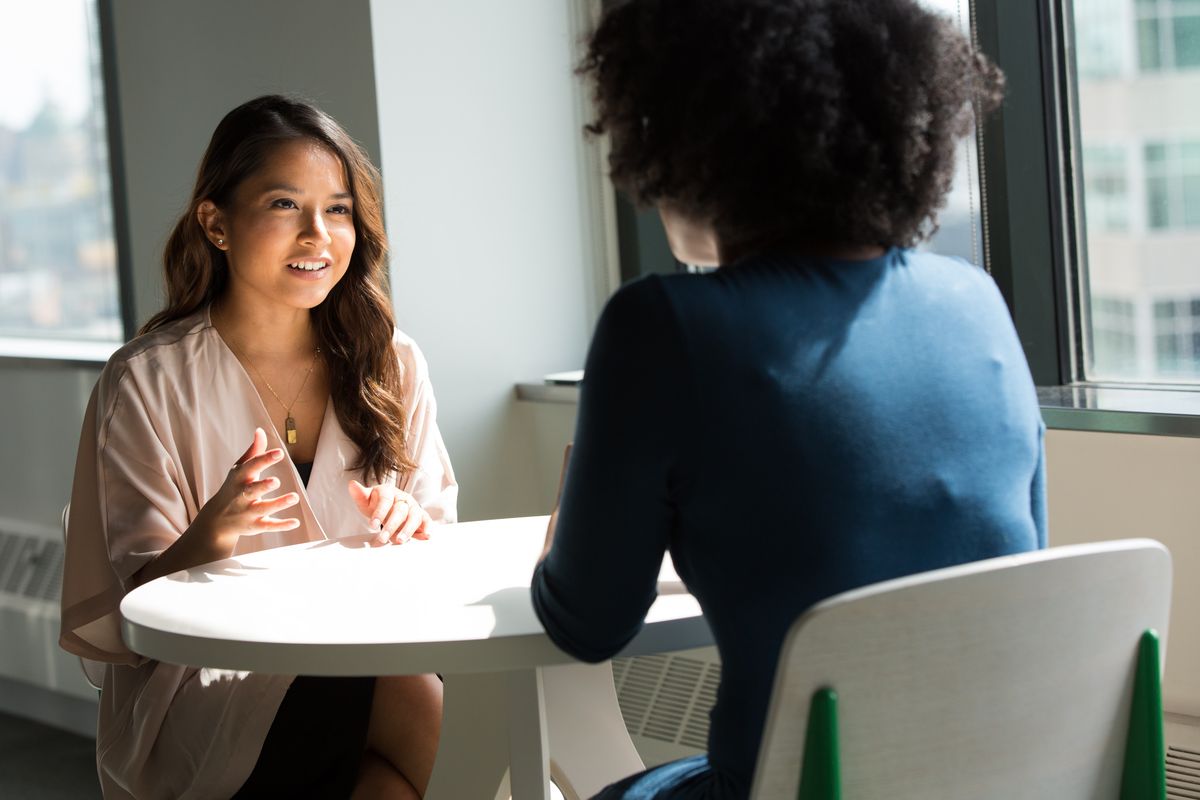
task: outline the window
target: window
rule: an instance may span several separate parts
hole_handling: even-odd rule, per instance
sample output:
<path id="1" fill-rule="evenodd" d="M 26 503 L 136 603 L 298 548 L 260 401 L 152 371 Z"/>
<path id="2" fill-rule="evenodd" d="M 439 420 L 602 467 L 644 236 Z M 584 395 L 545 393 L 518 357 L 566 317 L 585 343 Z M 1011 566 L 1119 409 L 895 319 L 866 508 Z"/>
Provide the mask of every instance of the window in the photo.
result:
<path id="1" fill-rule="evenodd" d="M 0 90 L 0 338 L 10 344 L 40 340 L 120 343 L 123 339 L 102 82 L 96 0 L 58 0 L 47 2 L 7 4 L 5 11 L 6 30 L 21 32 L 7 37 L 0 61 L 7 79 Z"/>
<path id="2" fill-rule="evenodd" d="M 1145 71 L 1180 69 L 1200 66 L 1200 0 L 1136 0 L 1136 33 L 1139 68 Z"/>
<path id="3" fill-rule="evenodd" d="M 1094 369 L 1098 376 L 1127 374 L 1137 368 L 1136 339 L 1136 309 L 1133 300 L 1113 297 L 1092 296 L 1092 333 L 1095 340 L 1094 347 L 1096 358 Z"/>
<path id="4" fill-rule="evenodd" d="M 960 257 L 971 263 L 986 267 L 982 239 L 979 161 L 976 138 L 972 135 L 967 137 L 960 146 L 956 174 L 945 204 L 938 216 L 939 230 L 922 248 L 942 254 Z M 921 4 L 954 20 L 965 34 L 970 37 L 969 4 L 960 0 L 920 0 Z"/>
<path id="5" fill-rule="evenodd" d="M 1128 171 L 1126 148 L 1120 145 L 1093 145 L 1083 148 L 1083 171 L 1087 201 L 1087 216 L 1089 227 L 1106 231 L 1127 231 L 1130 226 Z"/>
<path id="6" fill-rule="evenodd" d="M 1154 305 L 1155 357 L 1157 370 L 1164 375 L 1188 378 L 1200 378 L 1200 296 L 1188 298 L 1175 298 L 1156 300 Z"/>
<path id="7" fill-rule="evenodd" d="M 1200 138 L 1182 142 L 1150 142 L 1144 146 L 1148 227 L 1155 230 L 1190 228 L 1200 228 Z"/>
<path id="8" fill-rule="evenodd" d="M 1073 3 L 1078 107 L 1078 158 L 1082 171 L 1076 203 L 1085 247 L 1078 262 L 1082 354 L 1074 378 L 1098 381 L 1183 383 L 1200 381 L 1200 196 L 1200 120 L 1192 111 L 1200 90 L 1200 0 L 1107 0 Z M 1135 68 L 1123 69 L 1120 52 L 1136 50 Z M 1103 51 L 1113 54 L 1107 61 L 1096 54 Z"/>

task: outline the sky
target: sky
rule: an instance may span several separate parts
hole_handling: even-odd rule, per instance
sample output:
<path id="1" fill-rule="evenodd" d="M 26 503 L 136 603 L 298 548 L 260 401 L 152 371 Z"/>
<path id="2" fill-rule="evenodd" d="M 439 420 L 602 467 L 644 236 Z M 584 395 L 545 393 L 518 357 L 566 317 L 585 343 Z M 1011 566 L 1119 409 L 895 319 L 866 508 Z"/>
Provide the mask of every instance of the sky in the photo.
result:
<path id="1" fill-rule="evenodd" d="M 0 37 L 0 73 L 6 77 L 0 84 L 0 126 L 23 129 L 43 105 L 47 96 L 59 105 L 70 120 L 78 120 L 89 105 L 89 53 L 87 11 L 96 0 L 0 0 L 0 19 L 4 20 L 4 29 Z"/>

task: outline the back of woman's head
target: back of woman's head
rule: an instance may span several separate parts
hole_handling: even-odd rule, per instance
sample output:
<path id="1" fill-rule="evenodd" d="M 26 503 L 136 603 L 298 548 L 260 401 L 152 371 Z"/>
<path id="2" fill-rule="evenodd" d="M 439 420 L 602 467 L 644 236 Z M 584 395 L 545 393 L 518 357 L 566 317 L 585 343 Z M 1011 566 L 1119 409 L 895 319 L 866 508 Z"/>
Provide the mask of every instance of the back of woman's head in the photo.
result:
<path id="1" fill-rule="evenodd" d="M 972 129 L 972 105 L 985 114 L 1001 102 L 1003 79 L 997 68 L 975 51 L 950 20 L 922 8 L 915 0 L 629 0 L 605 13 L 579 71 L 594 80 L 597 118 L 590 131 L 612 134 L 611 173 L 614 182 L 641 204 L 668 202 L 689 216 L 714 224 L 722 243 L 750 249 L 800 242 L 866 245 L 910 245 L 930 234 L 954 173 L 956 143 Z"/>

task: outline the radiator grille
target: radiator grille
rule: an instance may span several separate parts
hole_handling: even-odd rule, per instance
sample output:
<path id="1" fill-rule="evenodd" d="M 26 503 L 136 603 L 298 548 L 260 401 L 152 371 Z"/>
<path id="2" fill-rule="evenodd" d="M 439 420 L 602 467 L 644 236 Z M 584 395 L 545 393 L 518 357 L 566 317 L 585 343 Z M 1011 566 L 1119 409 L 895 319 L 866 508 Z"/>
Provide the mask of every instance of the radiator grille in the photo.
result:
<path id="1" fill-rule="evenodd" d="M 1170 800 L 1200 800 L 1200 752 L 1168 745 L 1166 759 L 1167 796 Z"/>
<path id="2" fill-rule="evenodd" d="M 716 690 L 720 680 L 720 665 L 686 656 L 651 655 L 613 661 L 614 680 L 623 717 L 630 734 L 699 749 L 706 749 L 709 727 L 709 712 L 716 699 Z"/>
<path id="3" fill-rule="evenodd" d="M 0 530 L 0 593 L 40 600 L 58 602 L 60 597 L 64 554 L 63 544 L 57 539 L 27 535 Z"/>

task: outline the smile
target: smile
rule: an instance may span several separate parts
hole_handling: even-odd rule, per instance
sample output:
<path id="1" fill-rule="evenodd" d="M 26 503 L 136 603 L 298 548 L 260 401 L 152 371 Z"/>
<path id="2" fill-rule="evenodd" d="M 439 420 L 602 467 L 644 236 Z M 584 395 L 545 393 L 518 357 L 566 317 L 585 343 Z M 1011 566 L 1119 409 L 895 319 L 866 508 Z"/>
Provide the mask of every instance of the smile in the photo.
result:
<path id="1" fill-rule="evenodd" d="M 325 261 L 302 261 L 292 263 L 287 266 L 291 269 L 306 271 L 317 271 L 328 267 L 329 263 Z"/>

